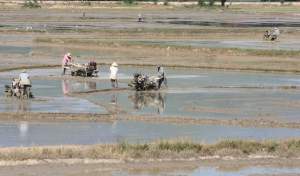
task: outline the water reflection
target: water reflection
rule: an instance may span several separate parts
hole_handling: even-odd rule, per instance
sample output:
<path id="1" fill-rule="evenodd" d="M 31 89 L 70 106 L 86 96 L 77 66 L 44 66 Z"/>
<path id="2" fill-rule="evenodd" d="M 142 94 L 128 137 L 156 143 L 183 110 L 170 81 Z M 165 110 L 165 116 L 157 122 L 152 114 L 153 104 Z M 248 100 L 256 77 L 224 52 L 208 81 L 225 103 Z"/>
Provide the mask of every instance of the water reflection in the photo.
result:
<path id="1" fill-rule="evenodd" d="M 147 107 L 152 107 L 157 109 L 157 113 L 161 115 L 164 111 L 165 107 L 165 94 L 160 92 L 138 92 L 138 91 L 133 94 L 134 95 L 129 95 L 128 99 L 129 99 L 133 102 L 134 106 L 134 109 L 138 110 L 142 110 Z"/>
<path id="2" fill-rule="evenodd" d="M 27 122 L 23 121 L 25 122 L 20 122 L 19 127 L 18 125 L 19 133 L 21 140 L 23 139 L 27 139 L 26 138 L 28 131 L 29 127 L 28 122 Z"/>
<path id="3" fill-rule="evenodd" d="M 10 98 L 4 99 L 4 102 L 0 104 L 4 104 L 4 111 L 8 112 L 12 111 L 21 112 L 27 112 L 31 111 L 31 101 L 29 100 L 20 100 L 13 97 L 14 98 Z"/>
<path id="4" fill-rule="evenodd" d="M 31 111 L 31 105 L 30 101 L 16 101 L 18 106 L 18 109 L 16 110 L 23 112 L 27 112 Z"/>
<path id="5" fill-rule="evenodd" d="M 65 95 L 72 92 L 82 91 L 95 90 L 97 86 L 96 82 L 90 81 L 83 81 L 73 80 L 63 79 L 62 82 L 62 91 Z"/>
<path id="6" fill-rule="evenodd" d="M 117 95 L 114 93 L 112 93 L 111 97 L 110 104 L 114 104 L 115 106 L 117 103 Z"/>

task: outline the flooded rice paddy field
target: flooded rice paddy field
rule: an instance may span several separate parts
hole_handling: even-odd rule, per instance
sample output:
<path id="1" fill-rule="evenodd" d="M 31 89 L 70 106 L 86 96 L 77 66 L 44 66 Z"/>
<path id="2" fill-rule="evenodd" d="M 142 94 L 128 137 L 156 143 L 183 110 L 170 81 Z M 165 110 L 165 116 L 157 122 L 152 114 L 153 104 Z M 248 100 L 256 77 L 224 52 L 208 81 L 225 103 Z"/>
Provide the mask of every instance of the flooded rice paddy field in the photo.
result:
<path id="1" fill-rule="evenodd" d="M 293 122 L 299 122 L 298 116 L 300 103 L 299 101 L 300 93 L 297 88 L 300 83 L 300 76 L 293 74 L 285 74 L 250 72 L 243 72 L 195 69 L 165 68 L 168 80 L 168 86 L 159 91 L 139 92 L 128 89 L 117 91 L 110 89 L 110 83 L 108 79 L 108 66 L 103 65 L 100 69 L 99 77 L 89 78 L 76 78 L 68 76 L 60 76 L 61 68 L 45 69 L 36 69 L 28 70 L 33 80 L 33 86 L 32 91 L 35 96 L 33 100 L 22 101 L 1 96 L 0 101 L 1 105 L 0 112 L 24 112 L 91 113 L 110 114 L 117 115 L 121 120 L 123 115 L 157 115 L 161 117 L 208 119 L 268 119 Z M 156 141 L 162 139 L 180 139 L 184 138 L 205 143 L 214 143 L 223 139 L 252 139 L 259 140 L 297 138 L 300 134 L 299 129 L 222 126 L 218 125 L 202 125 L 155 123 L 136 121 L 121 121 L 112 122 L 24 122 L 7 122 L 1 123 L 0 131 L 0 146 L 25 146 L 44 145 L 77 144 L 116 143 L 123 141 L 135 143 Z M 120 87 L 125 89 L 134 72 L 139 72 L 155 75 L 155 67 L 136 67 L 120 66 Z M 0 85 L 9 84 L 9 79 L 17 76 L 20 71 L 0 72 Z M 95 93 L 84 93 L 94 89 Z M 0 90 L 3 92 L 3 85 Z"/>
<path id="2" fill-rule="evenodd" d="M 0 147 L 18 147 L 60 145 L 68 145 L 72 144 L 77 145 L 100 144 L 106 144 L 126 142 L 133 143 L 145 143 L 162 140 L 178 140 L 185 139 L 208 144 L 215 143 L 227 139 L 238 139 L 259 140 L 259 141 L 272 139 L 279 140 L 297 138 L 300 134 L 300 129 L 276 128 L 235 127 L 231 126 L 207 125 L 194 125 L 159 123 L 155 123 L 136 121 L 116 121 L 112 123 L 106 122 L 1 122 L 0 129 Z"/>
<path id="3" fill-rule="evenodd" d="M 242 53 L 236 56 L 232 54 L 219 55 L 214 53 L 187 56 L 181 52 L 177 57 L 167 52 L 150 55 L 145 50 L 138 54 L 134 48 L 126 50 L 120 46 L 120 51 L 109 48 L 102 49 L 100 44 L 111 42 L 140 45 L 149 45 L 164 49 L 170 46 L 176 48 L 235 48 L 257 50 L 281 50 L 294 54 L 299 51 L 299 13 L 297 9 L 291 13 L 264 13 L 236 11 L 232 9 L 224 10 L 210 10 L 194 8 L 147 8 L 127 8 L 121 9 L 115 8 L 91 9 L 19 9 L 15 10 L 0 9 L 0 56 L 2 60 L 1 69 L 28 66 L 60 64 L 60 59 L 64 52 L 71 52 L 77 61 L 82 62 L 94 58 L 97 62 L 106 63 L 117 61 L 120 65 L 120 90 L 112 90 L 108 78 L 109 74 L 107 65 L 101 65 L 99 78 L 73 78 L 69 76 L 62 77 L 60 68 L 28 70 L 32 78 L 34 99 L 21 101 L 3 96 L 4 85 L 10 83 L 10 79 L 18 75 L 20 70 L 5 72 L 0 72 L 0 113 L 34 114 L 45 113 L 53 114 L 57 113 L 86 115 L 99 114 L 115 117 L 119 120 L 104 121 L 85 121 L 67 120 L 61 121 L 14 119 L 0 121 L 0 147 L 6 147 L 67 145 L 71 144 L 80 145 L 119 143 L 123 142 L 140 143 L 162 140 L 186 139 L 209 144 L 228 139 L 271 140 L 282 140 L 300 137 L 300 128 L 225 125 L 219 124 L 198 124 L 158 122 L 143 120 L 123 120 L 125 116 L 149 117 L 154 116 L 158 118 L 231 120 L 264 119 L 294 123 L 299 123 L 300 105 L 300 74 L 269 73 L 175 68 L 165 67 L 168 80 L 168 86 L 159 91 L 137 92 L 126 88 L 134 72 L 140 72 L 155 75 L 157 70 L 153 67 L 122 66 L 123 57 L 129 63 L 141 62 L 144 64 L 157 63 L 161 60 L 174 61 L 175 66 L 184 60 L 198 61 L 195 57 L 210 57 L 200 61 L 209 65 L 228 64 L 226 59 L 234 57 L 242 60 L 232 63 L 231 68 L 244 68 L 266 59 L 266 64 L 275 65 L 271 70 L 293 65 L 286 70 L 297 70 L 297 56 L 292 54 L 276 56 L 268 54 L 261 56 Z M 153 176 L 206 175 L 210 176 L 221 175 L 253 176 L 268 175 L 299 175 L 300 171 L 298 166 L 290 167 L 288 163 L 298 164 L 300 160 L 292 161 L 288 159 L 279 165 L 274 164 L 277 158 L 261 165 L 257 163 L 239 168 L 240 160 L 224 160 L 228 167 L 217 166 L 217 161 L 204 160 L 182 166 L 176 162 L 170 164 L 160 163 L 149 169 L 151 163 L 144 164 L 140 162 L 132 163 L 134 169 L 117 165 L 95 164 L 46 164 L 27 166 L 0 167 L 0 175 L 120 175 Z M 261 33 L 275 26 L 281 28 L 282 34 L 278 42 L 263 41 Z M 136 23 L 137 15 L 142 12 L 146 22 Z M 85 42 L 97 43 L 99 48 L 81 44 Z M 193 66 L 194 63 L 185 62 L 183 65 Z M 206 167 L 205 162 L 214 163 Z M 78 47 L 76 42 L 83 46 Z M 263 70 L 268 66 L 262 66 Z"/>
<path id="4" fill-rule="evenodd" d="M 300 102 L 298 101 L 300 94 L 298 88 L 300 84 L 300 75 L 246 72 L 212 71 L 197 69 L 166 68 L 168 86 L 159 91 L 140 92 L 136 92 L 130 89 L 122 91 L 105 91 L 110 89 L 110 82 L 107 80 L 108 74 L 107 66 L 102 66 L 99 77 L 88 79 L 84 79 L 72 78 L 68 76 L 60 77 L 61 69 L 36 69 L 28 71 L 32 76 L 34 85 L 32 90 L 37 98 L 27 103 L 29 111 L 38 112 L 34 109 L 41 109 L 43 103 L 48 104 L 48 112 L 64 112 L 64 108 L 58 109 L 56 103 L 61 100 L 67 100 L 58 105 L 70 108 L 65 110 L 72 110 L 81 112 L 79 106 L 84 106 L 87 112 L 105 112 L 101 106 L 117 106 L 127 113 L 142 114 L 181 117 L 228 119 L 241 118 L 247 119 L 252 118 L 271 118 L 298 122 L 298 118 Z M 146 73 L 151 75 L 155 75 L 155 68 L 149 67 L 120 67 L 120 88 L 126 88 L 134 72 Z M 2 85 L 9 84 L 9 78 L 16 77 L 19 71 L 13 71 L 0 73 L 0 80 Z M 2 97 L 1 102 L 8 107 L 13 106 L 13 101 Z M 76 91 L 83 93 L 91 90 L 96 90 L 99 92 L 76 95 Z M 1 108 L 0 111 L 13 111 L 18 108 L 14 108 L 5 110 Z M 80 103 L 71 105 L 77 99 Z M 54 104 L 52 109 L 49 104 Z M 3 86 L 0 88 L 3 93 Z"/>

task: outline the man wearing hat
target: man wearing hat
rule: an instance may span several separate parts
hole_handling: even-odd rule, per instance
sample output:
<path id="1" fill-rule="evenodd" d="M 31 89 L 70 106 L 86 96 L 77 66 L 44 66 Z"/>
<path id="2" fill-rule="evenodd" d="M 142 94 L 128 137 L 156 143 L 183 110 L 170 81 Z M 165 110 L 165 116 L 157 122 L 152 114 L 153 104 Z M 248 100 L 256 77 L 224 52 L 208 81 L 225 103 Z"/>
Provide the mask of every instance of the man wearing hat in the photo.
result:
<path id="1" fill-rule="evenodd" d="M 23 70 L 21 74 L 20 72 L 19 79 L 19 83 L 20 87 L 24 89 L 25 91 L 27 87 L 31 87 L 31 81 L 29 75 L 26 70 Z"/>
<path id="2" fill-rule="evenodd" d="M 65 54 L 63 59 L 62 62 L 62 66 L 63 70 L 62 75 L 65 75 L 66 67 L 69 66 L 69 65 L 72 61 L 71 53 L 66 53 L 68 54 Z"/>
<path id="3" fill-rule="evenodd" d="M 118 70 L 118 64 L 115 62 L 113 62 L 110 67 L 110 76 L 111 84 L 113 88 L 117 88 L 118 86 L 117 76 Z"/>

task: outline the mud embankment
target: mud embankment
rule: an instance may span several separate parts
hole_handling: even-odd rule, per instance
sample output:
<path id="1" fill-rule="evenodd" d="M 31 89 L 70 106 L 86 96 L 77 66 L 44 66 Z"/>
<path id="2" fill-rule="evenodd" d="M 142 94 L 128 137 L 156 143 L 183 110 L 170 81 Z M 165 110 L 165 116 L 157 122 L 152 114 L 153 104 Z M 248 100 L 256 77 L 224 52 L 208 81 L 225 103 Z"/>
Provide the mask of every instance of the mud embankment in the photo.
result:
<path id="1" fill-rule="evenodd" d="M 140 115 L 120 114 L 112 112 L 111 114 L 103 114 L 81 113 L 77 114 L 67 113 L 46 113 L 22 112 L 18 113 L 10 112 L 5 113 L 0 113 L 0 121 L 16 121 L 49 122 L 65 122 L 69 121 L 96 122 L 104 122 L 125 121 L 137 121 L 157 123 L 185 124 L 200 125 L 216 125 L 233 126 L 250 127 L 273 128 L 291 128 L 300 129 L 300 122 L 288 122 L 277 120 L 263 119 L 198 119 L 187 117 L 164 117 L 152 115 Z"/>

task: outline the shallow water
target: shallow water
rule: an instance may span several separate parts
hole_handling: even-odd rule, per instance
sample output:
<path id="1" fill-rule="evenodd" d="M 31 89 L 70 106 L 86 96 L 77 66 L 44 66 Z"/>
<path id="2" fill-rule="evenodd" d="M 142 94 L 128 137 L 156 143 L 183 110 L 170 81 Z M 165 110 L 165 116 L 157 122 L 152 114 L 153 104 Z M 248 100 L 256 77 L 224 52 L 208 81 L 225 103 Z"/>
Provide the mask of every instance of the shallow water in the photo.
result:
<path id="1" fill-rule="evenodd" d="M 22 101 L 17 99 L 7 98 L 0 98 L 0 112 L 40 112 L 49 113 L 47 112 L 54 113 L 107 113 L 107 111 L 102 107 L 89 102 L 89 101 L 82 99 L 75 98 L 69 97 L 60 97 L 62 98 L 54 97 L 56 98 L 50 97 L 45 97 L 41 98 L 38 98 L 30 100 L 24 100 Z"/>
<path id="2" fill-rule="evenodd" d="M 300 136 L 300 129 L 272 128 L 250 128 L 226 126 L 208 125 L 182 125 L 162 123 L 153 123 L 133 121 L 116 121 L 112 123 L 100 122 L 61 122 L 57 123 L 29 122 L 0 122 L 0 147 L 21 146 L 50 145 L 75 144 L 87 144 L 110 143 L 116 143 L 125 141 L 132 143 L 139 143 L 155 141 L 163 139 L 186 139 L 206 143 L 214 143 L 221 140 L 228 139 L 253 139 L 257 140 L 272 139 L 280 139 L 295 138 Z"/>
<path id="3" fill-rule="evenodd" d="M 79 101 L 78 105 L 85 107 L 85 112 L 89 111 L 94 112 L 96 104 L 104 105 L 111 107 L 117 105 L 129 113 L 138 114 L 159 114 L 163 116 L 179 116 L 198 118 L 230 119 L 235 118 L 272 118 L 295 121 L 298 121 L 298 117 L 300 104 L 300 91 L 296 89 L 283 89 L 282 87 L 300 86 L 300 75 L 290 74 L 261 73 L 249 72 L 221 71 L 216 71 L 196 69 L 192 69 L 166 68 L 168 80 L 168 88 L 164 88 L 159 92 L 112 91 L 81 95 L 80 98 L 72 99 L 68 95 L 68 93 L 93 90 L 104 90 L 112 88 L 108 79 L 109 76 L 107 67 L 103 67 L 98 77 L 90 79 L 71 79 L 67 76 L 62 78 L 59 77 L 61 70 L 56 68 L 52 69 L 37 69 L 29 70 L 30 75 L 33 77 L 33 86 L 32 91 L 37 98 L 48 99 L 42 103 L 56 104 L 55 102 L 66 99 L 65 104 L 59 104 L 63 107 L 73 107 L 76 101 Z M 120 87 L 126 87 L 134 72 L 140 72 L 155 75 L 155 69 L 152 67 L 120 67 Z M 9 84 L 8 78 L 16 77 L 20 71 L 0 72 L 0 85 Z M 30 111 L 37 111 L 41 106 L 33 103 Z M 54 106 L 48 110 L 51 112 L 57 110 L 59 106 Z M 4 91 L 2 85 L 0 91 Z M 0 111 L 6 111 L 3 107 Z M 48 77 L 48 80 L 42 77 Z M 1 101 L 5 105 L 4 100 Z"/>
<path id="4" fill-rule="evenodd" d="M 228 171 L 224 170 L 214 167 L 199 167 L 196 169 L 188 171 L 187 170 L 183 171 L 177 171 L 169 172 L 163 171 L 149 172 L 144 171 L 140 170 L 136 172 L 135 171 L 124 173 L 124 171 L 120 172 L 114 172 L 113 176 L 114 175 L 127 176 L 129 175 L 134 176 L 184 176 L 203 176 L 201 175 L 208 176 L 239 176 L 260 175 L 278 175 L 299 174 L 300 172 L 300 168 L 293 168 L 283 167 L 279 168 L 273 167 L 262 167 L 256 166 L 258 167 L 248 167 L 240 169 L 235 169 L 232 171 Z"/>
<path id="5" fill-rule="evenodd" d="M 136 43 L 148 44 L 155 45 L 176 46 L 190 46 L 194 47 L 223 48 L 234 48 L 249 49 L 253 49 L 274 50 L 294 50 L 296 51 L 300 49 L 300 43 L 295 41 L 293 42 L 284 42 L 278 41 L 280 42 L 260 41 L 234 41 L 226 40 L 228 41 L 212 40 L 207 40 L 177 41 L 160 41 L 154 40 L 156 41 L 136 41 Z"/>
<path id="6" fill-rule="evenodd" d="M 271 86 L 275 88 L 278 86 L 300 86 L 300 74 L 271 73 L 251 72 L 241 71 L 243 72 L 235 71 L 213 70 L 182 68 L 165 68 L 166 74 L 168 79 L 171 80 L 167 83 L 171 87 L 187 88 L 191 89 L 195 88 L 212 87 L 224 87 L 228 86 L 235 87 L 267 87 Z M 152 75 L 156 75 L 156 67 L 137 67 L 119 66 L 119 79 L 124 80 L 132 78 L 133 73 L 143 73 Z M 51 69 L 35 69 L 27 70 L 30 76 L 34 77 L 49 76 L 49 77 L 54 76 L 59 77 L 61 73 L 61 69 L 57 68 Z M 91 79 L 96 81 L 99 80 L 104 80 L 108 81 L 109 73 L 109 66 L 100 66 L 100 70 L 99 77 Z M 17 71 L 4 72 L 0 72 L 0 81 L 5 81 L 9 78 L 17 77 L 21 70 L 15 70 Z M 63 78 L 68 79 L 68 76 Z"/>
<path id="7" fill-rule="evenodd" d="M 266 118 L 286 120 L 295 121 L 299 121 L 299 101 L 300 96 L 299 92 L 294 93 L 292 92 L 277 91 L 261 90 L 248 90 L 224 91 L 219 89 L 215 89 L 205 90 L 197 92 L 166 93 L 166 92 L 146 92 L 114 93 L 99 93 L 85 97 L 95 103 L 108 102 L 115 103 L 120 106 L 126 111 L 136 114 L 158 114 L 162 116 L 188 117 L 204 119 L 208 118 L 213 119 L 235 119 Z"/>
<path id="8" fill-rule="evenodd" d="M 69 96 L 68 93 L 71 93 L 73 91 L 80 91 L 96 89 L 98 84 L 95 82 L 82 81 L 66 80 L 45 80 L 37 79 L 32 81 L 33 86 L 31 90 L 35 97 L 34 99 L 26 100 L 21 101 L 16 98 L 7 97 L 7 98 L 3 96 L 4 87 L 3 85 L 9 84 L 9 80 L 5 80 L 1 79 L 0 82 L 1 86 L 0 89 L 1 93 L 0 102 L 0 112 L 44 112 L 67 113 L 108 113 L 102 106 L 93 104 L 87 100 Z"/>
<path id="9" fill-rule="evenodd" d="M 0 53 L 3 54 L 29 54 L 32 50 L 32 48 L 31 47 L 19 46 L 1 46 L 0 44 Z"/>

